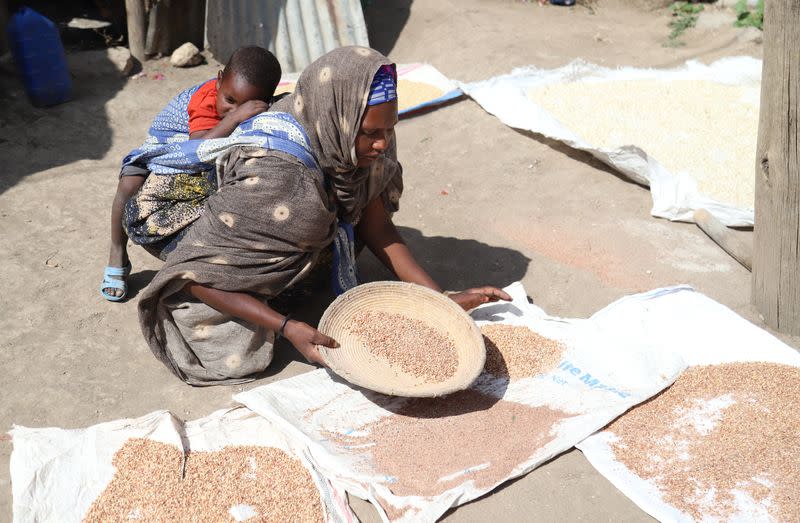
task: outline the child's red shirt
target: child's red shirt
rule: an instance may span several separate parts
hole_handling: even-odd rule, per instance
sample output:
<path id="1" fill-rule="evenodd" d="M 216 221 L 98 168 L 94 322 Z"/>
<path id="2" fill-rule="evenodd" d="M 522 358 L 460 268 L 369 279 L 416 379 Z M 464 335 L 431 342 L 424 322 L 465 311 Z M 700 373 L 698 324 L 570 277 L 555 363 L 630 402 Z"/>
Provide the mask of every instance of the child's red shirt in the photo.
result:
<path id="1" fill-rule="evenodd" d="M 221 117 L 217 114 L 216 107 L 216 98 L 217 94 L 216 83 L 217 79 L 211 79 L 200 87 L 191 97 L 188 105 L 189 125 L 189 134 L 199 131 L 205 131 L 213 128 L 221 121 Z"/>

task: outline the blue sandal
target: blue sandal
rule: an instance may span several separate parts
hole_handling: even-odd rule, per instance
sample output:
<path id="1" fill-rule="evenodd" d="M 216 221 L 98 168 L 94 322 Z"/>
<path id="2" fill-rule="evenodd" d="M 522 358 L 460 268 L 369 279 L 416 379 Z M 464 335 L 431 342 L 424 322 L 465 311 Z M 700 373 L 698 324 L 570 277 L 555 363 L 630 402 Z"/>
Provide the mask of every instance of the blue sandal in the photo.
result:
<path id="1" fill-rule="evenodd" d="M 120 268 L 118 267 L 107 266 L 104 270 L 102 283 L 100 285 L 100 292 L 106 300 L 115 302 L 123 300 L 127 294 L 127 281 L 124 279 L 118 279 L 114 277 L 128 278 L 132 268 L 130 263 L 125 267 Z M 123 290 L 122 296 L 116 296 L 109 294 L 104 290 L 110 288 Z"/>

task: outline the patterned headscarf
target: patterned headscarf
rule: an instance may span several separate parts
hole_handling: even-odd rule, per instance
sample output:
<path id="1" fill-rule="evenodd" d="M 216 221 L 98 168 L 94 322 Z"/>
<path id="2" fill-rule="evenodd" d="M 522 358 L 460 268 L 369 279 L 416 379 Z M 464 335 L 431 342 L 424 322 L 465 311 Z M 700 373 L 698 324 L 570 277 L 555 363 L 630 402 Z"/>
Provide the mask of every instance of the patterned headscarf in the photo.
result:
<path id="1" fill-rule="evenodd" d="M 393 135 L 384 157 L 367 168 L 357 168 L 355 143 L 363 115 L 370 98 L 370 90 L 377 72 L 385 66 L 393 69 L 393 64 L 379 52 L 365 47 L 351 46 L 336 49 L 324 55 L 308 66 L 300 76 L 293 93 L 272 106 L 269 111 L 282 111 L 291 113 L 305 129 L 315 156 L 334 191 L 341 220 L 355 224 L 370 199 L 382 193 L 388 211 L 395 211 L 402 190 L 401 167 L 396 161 L 396 151 Z"/>
<path id="2" fill-rule="evenodd" d="M 368 106 L 372 106 L 391 101 L 397 99 L 397 90 L 396 71 L 394 65 L 390 66 L 382 66 L 376 74 L 371 84 L 369 97 Z"/>

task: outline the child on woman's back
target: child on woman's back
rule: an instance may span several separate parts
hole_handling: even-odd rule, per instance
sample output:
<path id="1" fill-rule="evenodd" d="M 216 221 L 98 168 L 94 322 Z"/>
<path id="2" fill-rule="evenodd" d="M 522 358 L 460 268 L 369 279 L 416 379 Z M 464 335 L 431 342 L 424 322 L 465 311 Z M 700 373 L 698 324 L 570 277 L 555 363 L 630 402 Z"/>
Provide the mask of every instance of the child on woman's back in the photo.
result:
<path id="1" fill-rule="evenodd" d="M 274 55 L 267 50 L 259 47 L 243 47 L 235 51 L 218 77 L 188 89 L 177 95 L 155 119 L 150 129 L 148 142 L 177 141 L 189 139 L 206 139 L 226 137 L 241 123 L 251 117 L 266 111 L 281 77 L 281 67 Z M 126 162 L 122 169 L 111 212 L 111 242 L 109 259 L 100 288 L 101 294 L 110 301 L 119 301 L 125 297 L 127 290 L 126 278 L 130 273 L 131 268 L 127 254 L 127 235 L 122 225 L 122 215 L 125 204 L 141 187 L 149 173 L 146 167 Z M 175 112 L 176 105 L 182 109 Z"/>

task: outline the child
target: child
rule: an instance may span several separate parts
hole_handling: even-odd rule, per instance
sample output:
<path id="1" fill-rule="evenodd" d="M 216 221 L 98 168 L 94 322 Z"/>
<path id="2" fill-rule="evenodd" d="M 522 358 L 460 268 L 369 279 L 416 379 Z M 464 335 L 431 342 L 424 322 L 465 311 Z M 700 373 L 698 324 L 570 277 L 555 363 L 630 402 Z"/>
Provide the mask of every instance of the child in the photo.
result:
<path id="1" fill-rule="evenodd" d="M 186 90 L 176 96 L 156 118 L 150 128 L 148 142 L 178 141 L 187 139 L 206 139 L 226 137 L 241 123 L 251 117 L 266 111 L 281 77 L 281 67 L 274 55 L 265 49 L 253 46 L 240 48 L 234 52 L 223 70 L 219 72 L 217 78 Z M 111 244 L 108 262 L 100 288 L 101 295 L 110 301 L 120 301 L 125 297 L 127 290 L 127 278 L 131 269 L 127 253 L 127 235 L 122 225 L 122 216 L 125 203 L 140 189 L 149 173 L 144 166 L 124 162 L 112 207 L 111 218 Z"/>

